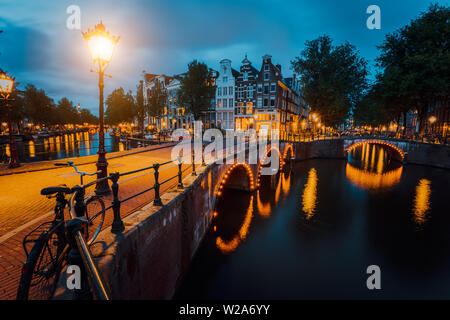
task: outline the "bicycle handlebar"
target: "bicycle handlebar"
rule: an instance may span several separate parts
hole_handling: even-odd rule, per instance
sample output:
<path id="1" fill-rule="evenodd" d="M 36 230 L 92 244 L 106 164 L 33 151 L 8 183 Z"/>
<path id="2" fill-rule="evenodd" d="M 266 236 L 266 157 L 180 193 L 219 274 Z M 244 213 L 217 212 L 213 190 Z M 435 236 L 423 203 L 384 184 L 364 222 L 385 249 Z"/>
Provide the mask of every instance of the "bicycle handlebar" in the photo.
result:
<path id="1" fill-rule="evenodd" d="M 77 167 L 73 162 L 74 161 L 67 161 L 67 163 L 54 163 L 55 166 L 70 166 L 74 168 L 76 173 L 80 174 L 82 176 L 86 175 L 89 176 L 93 176 L 101 172 L 100 170 L 97 171 L 92 173 L 82 172 L 84 171 L 79 171 Z"/>

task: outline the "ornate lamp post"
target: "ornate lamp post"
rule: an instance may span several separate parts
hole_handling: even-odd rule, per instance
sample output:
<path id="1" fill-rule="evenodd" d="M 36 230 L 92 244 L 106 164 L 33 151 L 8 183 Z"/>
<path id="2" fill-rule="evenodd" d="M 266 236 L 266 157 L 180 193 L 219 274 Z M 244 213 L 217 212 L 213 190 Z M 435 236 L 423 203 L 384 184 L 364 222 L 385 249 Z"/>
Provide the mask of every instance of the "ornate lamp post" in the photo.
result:
<path id="1" fill-rule="evenodd" d="M 87 43 L 93 61 L 99 75 L 99 125 L 99 146 L 98 153 L 97 170 L 101 172 L 96 176 L 99 179 L 107 176 L 107 168 L 108 164 L 105 157 L 106 154 L 104 140 L 104 119 L 103 92 L 104 84 L 103 82 L 104 72 L 109 65 L 116 45 L 120 37 L 116 37 L 109 34 L 104 25 L 100 22 L 93 30 L 88 29 L 88 32 L 82 32 L 82 34 Z M 104 180 L 97 183 L 96 188 L 96 194 L 106 194 L 110 192 L 109 186 L 107 180 Z"/>
<path id="2" fill-rule="evenodd" d="M 13 132 L 11 117 L 11 112 L 9 102 L 10 98 L 9 97 L 13 90 L 14 86 L 14 79 L 7 76 L 6 74 L 2 73 L 0 76 L 0 93 L 5 102 L 5 104 L 7 111 L 8 122 L 9 134 L 10 157 L 10 161 L 9 168 L 16 168 L 20 166 L 20 162 L 19 161 L 14 139 Z"/>

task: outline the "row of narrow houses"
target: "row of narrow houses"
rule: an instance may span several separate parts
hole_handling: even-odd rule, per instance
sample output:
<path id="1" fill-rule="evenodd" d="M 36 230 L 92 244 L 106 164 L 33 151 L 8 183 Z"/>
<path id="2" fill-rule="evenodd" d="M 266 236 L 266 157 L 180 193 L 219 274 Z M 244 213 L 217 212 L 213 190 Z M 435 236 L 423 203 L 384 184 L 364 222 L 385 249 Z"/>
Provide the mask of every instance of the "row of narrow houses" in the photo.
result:
<path id="1" fill-rule="evenodd" d="M 300 120 L 308 118 L 307 109 L 301 95 L 299 80 L 295 76 L 288 78 L 282 77 L 281 65 L 273 65 L 271 55 L 263 55 L 260 71 L 254 67 L 246 55 L 241 64 L 239 71 L 232 68 L 230 59 L 224 59 L 220 61 L 219 71 L 212 70 L 215 79 L 216 91 L 215 98 L 211 104 L 211 110 L 203 113 L 202 120 L 204 128 L 237 129 L 245 130 L 250 129 L 263 130 L 270 132 L 274 129 L 290 133 L 298 132 Z M 161 115 L 157 117 L 149 117 L 147 126 L 159 131 L 169 131 L 179 128 L 189 129 L 193 127 L 193 116 L 188 113 L 185 108 L 176 104 L 176 93 L 180 86 L 180 82 L 184 74 L 169 76 L 144 73 L 144 99 L 148 100 L 157 81 L 167 91 L 167 103 Z"/>

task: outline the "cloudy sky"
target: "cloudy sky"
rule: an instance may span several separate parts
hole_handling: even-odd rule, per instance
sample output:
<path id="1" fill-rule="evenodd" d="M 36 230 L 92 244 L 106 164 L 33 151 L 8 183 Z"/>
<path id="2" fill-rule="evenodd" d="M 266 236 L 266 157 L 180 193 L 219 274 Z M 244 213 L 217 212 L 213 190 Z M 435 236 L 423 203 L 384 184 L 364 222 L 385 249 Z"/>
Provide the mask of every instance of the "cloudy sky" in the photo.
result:
<path id="1" fill-rule="evenodd" d="M 262 55 L 268 53 L 273 56 L 273 62 L 281 64 L 284 77 L 291 75 L 290 61 L 302 51 L 306 40 L 311 40 L 328 33 L 338 44 L 346 40 L 355 45 L 371 64 L 378 53 L 376 48 L 383 40 L 385 35 L 408 23 L 435 1 L 423 0 L 287 0 L 280 1 L 254 0 L 203 1 L 199 0 L 128 0 L 124 1 L 112 0 L 0 0 L 0 30 L 4 31 L 0 36 L 0 67 L 16 77 L 22 88 L 29 82 L 46 91 L 56 101 L 64 96 L 97 114 L 98 94 L 96 74 L 88 72 L 93 66 L 80 30 L 70 30 L 65 26 L 69 15 L 65 12 L 70 5 L 78 5 L 81 10 L 81 31 L 91 28 L 101 20 L 112 33 L 121 37 L 108 72 L 113 77 L 105 81 L 105 94 L 118 87 L 135 90 L 136 85 L 142 77 L 142 72 L 173 74 L 185 72 L 187 63 L 195 58 L 217 69 L 219 61 L 224 58 L 231 58 L 234 69 L 239 69 L 240 63 L 246 53 L 256 67 L 260 68 Z M 375 4 L 381 8 L 381 30 L 370 30 L 366 27 L 367 7 Z M 442 4 L 448 5 L 448 1 L 437 1 Z M 370 70 L 375 74 L 375 67 Z"/>

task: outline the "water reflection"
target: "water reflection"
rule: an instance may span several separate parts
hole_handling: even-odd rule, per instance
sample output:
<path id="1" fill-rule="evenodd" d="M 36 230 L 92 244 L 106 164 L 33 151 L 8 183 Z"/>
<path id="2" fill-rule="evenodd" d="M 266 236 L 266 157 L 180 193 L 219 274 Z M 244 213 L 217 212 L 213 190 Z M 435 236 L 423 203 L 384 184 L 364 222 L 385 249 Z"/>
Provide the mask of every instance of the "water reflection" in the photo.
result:
<path id="1" fill-rule="evenodd" d="M 384 146 L 367 143 L 352 150 L 348 157 L 348 161 L 345 170 L 347 179 L 355 186 L 364 190 L 378 191 L 387 189 L 399 183 L 402 175 L 403 169 L 401 163 L 394 161 L 386 150 Z"/>
<path id="2" fill-rule="evenodd" d="M 253 214 L 253 196 L 252 194 L 250 201 L 245 217 L 244 221 L 240 228 L 238 232 L 232 239 L 228 241 L 224 240 L 220 236 L 216 237 L 216 244 L 218 249 L 223 253 L 229 253 L 236 250 L 240 242 L 246 238 L 248 233 Z"/>
<path id="3" fill-rule="evenodd" d="M 430 208 L 431 181 L 427 179 L 421 179 L 416 187 L 416 194 L 415 194 L 413 210 L 414 216 L 414 221 L 419 225 L 421 225 L 427 221 L 427 214 Z"/>
<path id="4" fill-rule="evenodd" d="M 403 167 L 398 168 L 384 173 L 376 173 L 360 169 L 352 166 L 351 164 L 347 163 L 346 166 L 346 176 L 352 184 L 356 186 L 361 189 L 370 190 L 378 190 L 388 188 L 393 186 L 399 183 L 402 175 Z"/>
<path id="5" fill-rule="evenodd" d="M 306 219 L 308 220 L 314 216 L 317 200 L 317 188 L 318 180 L 317 173 L 314 167 L 309 170 L 307 182 L 305 185 L 302 196 L 302 209 L 305 214 Z"/>
<path id="6" fill-rule="evenodd" d="M 271 206 L 270 202 L 268 202 L 264 204 L 261 199 L 260 195 L 260 191 L 258 188 L 257 193 L 257 208 L 260 215 L 267 218 L 268 217 L 270 216 L 271 210 Z"/>
<path id="7" fill-rule="evenodd" d="M 18 152 L 19 158 L 21 162 L 30 162 L 50 160 L 82 156 L 92 155 L 97 153 L 99 142 L 98 133 L 85 132 L 81 132 L 66 134 L 59 136 L 43 136 L 35 137 L 29 141 L 16 141 L 16 147 Z M 105 133 L 105 146 L 106 152 L 122 151 L 137 147 L 138 145 L 136 141 L 130 141 L 126 144 L 122 143 L 118 137 L 111 137 Z M 9 144 L 0 145 L 0 155 L 3 154 L 10 157 L 9 148 Z"/>

